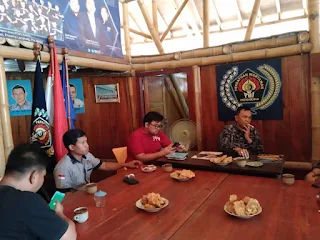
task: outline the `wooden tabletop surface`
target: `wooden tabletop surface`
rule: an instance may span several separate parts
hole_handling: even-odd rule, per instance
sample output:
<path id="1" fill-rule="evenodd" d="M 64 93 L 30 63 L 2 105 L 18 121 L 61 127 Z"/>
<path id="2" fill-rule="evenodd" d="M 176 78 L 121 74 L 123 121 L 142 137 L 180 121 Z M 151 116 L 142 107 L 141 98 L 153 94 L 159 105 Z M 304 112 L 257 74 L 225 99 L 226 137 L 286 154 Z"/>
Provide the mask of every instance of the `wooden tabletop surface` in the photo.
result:
<path id="1" fill-rule="evenodd" d="M 106 191 L 107 195 L 106 206 L 102 208 L 95 207 L 93 195 L 89 195 L 84 192 L 68 193 L 63 203 L 66 215 L 73 220 L 73 209 L 82 206 L 88 207 L 89 211 L 89 218 L 87 222 L 80 224 L 76 224 L 79 240 L 84 239 L 98 240 L 107 239 L 168 239 L 203 203 L 226 178 L 228 174 L 202 171 L 195 171 L 196 177 L 186 182 L 180 182 L 171 178 L 169 173 L 165 173 L 160 167 L 154 173 L 144 173 L 140 169 L 134 170 L 128 170 L 126 174 L 131 173 L 135 174 L 140 183 L 136 185 L 129 185 L 122 181 L 125 173 L 121 173 L 107 179 L 98 183 L 98 189 Z M 169 200 L 169 205 L 164 209 L 157 213 L 148 213 L 138 209 L 135 205 L 136 201 L 149 192 L 153 192 L 160 193 L 161 196 Z"/>
<path id="2" fill-rule="evenodd" d="M 282 175 L 283 168 L 284 162 L 278 163 L 264 163 L 262 167 L 252 167 L 248 166 L 242 167 L 237 166 L 236 162 L 233 162 L 225 166 L 220 166 L 213 163 L 208 160 L 190 158 L 199 152 L 189 152 L 187 159 L 183 160 L 172 160 L 165 158 L 158 159 L 156 162 L 159 166 L 166 163 L 172 163 L 174 167 L 181 168 L 195 169 L 204 170 L 224 172 L 236 174 L 251 175 L 255 176 L 272 177 L 276 178 Z M 250 161 L 256 161 L 256 156 L 255 155 L 250 156 Z"/>
<path id="3" fill-rule="evenodd" d="M 82 206 L 89 207 L 89 218 L 87 222 L 76 225 L 79 240 L 127 239 L 233 239 L 302 239 L 319 239 L 319 230 L 320 214 L 317 207 L 315 197 L 318 190 L 311 187 L 309 182 L 298 181 L 292 186 L 284 185 L 281 179 L 275 179 L 226 174 L 216 172 L 195 170 L 196 177 L 186 182 L 179 182 L 173 179 L 159 167 L 152 173 L 144 173 L 137 169 L 115 175 L 98 183 L 98 188 L 108 193 L 105 208 L 96 208 L 93 195 L 89 195 L 84 192 L 68 193 L 63 203 L 66 215 L 73 219 L 73 209 Z M 244 220 L 233 217 L 224 212 L 223 207 L 228 200 L 230 194 L 236 194 L 240 197 L 249 196 L 258 199 L 263 209 L 262 213 L 249 220 Z M 157 213 L 148 213 L 136 208 L 135 203 L 142 195 L 151 192 L 157 192 L 170 201 L 169 205 Z M 128 185 L 122 181 L 124 174 L 133 173 L 140 182 L 136 185 Z"/>
<path id="4" fill-rule="evenodd" d="M 319 231 L 320 215 L 315 196 L 319 190 L 312 188 L 309 183 L 302 181 L 296 181 L 294 185 L 290 186 L 283 184 L 281 179 L 275 179 L 245 176 L 235 175 L 229 175 L 227 178 L 196 212 L 170 239 L 213 239 L 220 239 L 231 240 L 235 239 L 284 240 L 313 240 L 320 239 Z M 223 206 L 228 200 L 230 194 L 236 194 L 241 198 L 248 196 L 258 199 L 262 207 L 262 213 L 251 219 L 244 220 L 231 216 L 224 212 Z"/>

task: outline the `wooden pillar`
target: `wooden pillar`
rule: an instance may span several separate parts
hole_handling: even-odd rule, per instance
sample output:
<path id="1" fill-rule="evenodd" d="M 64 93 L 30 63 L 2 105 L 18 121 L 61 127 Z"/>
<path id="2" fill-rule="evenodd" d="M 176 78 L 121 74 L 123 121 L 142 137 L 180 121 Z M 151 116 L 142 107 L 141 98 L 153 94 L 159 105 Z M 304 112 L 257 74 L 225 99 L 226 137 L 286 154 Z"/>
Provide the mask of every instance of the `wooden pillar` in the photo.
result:
<path id="1" fill-rule="evenodd" d="M 178 84 L 175 76 L 173 75 L 175 74 L 169 74 L 169 77 L 176 92 L 180 103 L 183 109 L 184 114 L 188 119 L 189 117 L 189 109 L 184 96 L 180 88 L 179 84 Z"/>
<path id="2" fill-rule="evenodd" d="M 209 6 L 209 0 L 203 0 L 203 46 L 204 48 L 209 47 L 209 37 L 210 19 L 209 15 L 210 11 Z"/>
<path id="3" fill-rule="evenodd" d="M 202 149 L 202 128 L 201 109 L 202 104 L 201 97 L 201 86 L 200 71 L 200 67 L 198 66 L 192 66 L 193 73 L 194 79 L 195 99 L 195 107 L 196 119 L 197 137 L 198 147 L 198 151 L 201 151 Z"/>
<path id="4" fill-rule="evenodd" d="M 149 15 L 146 8 L 144 4 L 144 0 L 138 0 L 138 3 L 141 11 L 148 27 L 150 33 L 158 50 L 160 54 L 164 54 L 165 53 L 163 49 L 162 45 L 156 30 L 151 22 Z"/>
<path id="5" fill-rule="evenodd" d="M 3 136 L 5 160 L 6 158 L 6 161 L 10 153 L 14 146 L 13 144 L 12 131 L 10 117 L 8 101 L 7 86 L 5 72 L 4 61 L 3 57 L 0 57 L 0 111 L 2 130 Z"/>
<path id="6" fill-rule="evenodd" d="M 320 77 L 311 77 L 311 115 L 312 137 L 312 163 L 315 164 L 320 158 L 320 111 Z M 311 54 L 320 52 L 319 29 L 320 24 L 319 23 L 319 16 L 320 0 L 308 0 L 309 23 L 309 27 L 310 41 L 313 45 L 313 49 L 311 50 Z"/>
<path id="7" fill-rule="evenodd" d="M 258 12 L 260 6 L 261 0 L 255 0 L 251 14 L 245 37 L 245 41 L 246 41 L 250 40 L 254 26 L 255 26 L 256 19 Z"/>
<path id="8" fill-rule="evenodd" d="M 129 20 L 128 7 L 128 3 L 124 2 L 122 2 L 123 12 L 123 27 L 124 31 L 125 45 L 126 55 L 128 56 L 129 60 L 130 64 L 131 62 L 131 48 L 130 41 L 129 24 Z"/>

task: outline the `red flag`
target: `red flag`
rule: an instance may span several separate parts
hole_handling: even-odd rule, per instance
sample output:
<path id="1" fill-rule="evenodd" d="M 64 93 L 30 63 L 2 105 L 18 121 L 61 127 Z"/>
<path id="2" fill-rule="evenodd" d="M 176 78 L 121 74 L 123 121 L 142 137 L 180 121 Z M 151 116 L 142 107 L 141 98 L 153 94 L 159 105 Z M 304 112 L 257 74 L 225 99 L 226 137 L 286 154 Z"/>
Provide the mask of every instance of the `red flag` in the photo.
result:
<path id="1" fill-rule="evenodd" d="M 53 49 L 54 61 L 54 67 L 53 65 L 54 73 L 54 148 L 56 159 L 58 162 L 67 152 L 67 151 L 63 143 L 63 136 L 66 131 L 68 131 L 68 125 L 66 116 L 66 112 L 64 102 L 64 96 L 63 96 L 61 80 L 59 67 L 58 62 L 55 45 L 54 45 Z"/>

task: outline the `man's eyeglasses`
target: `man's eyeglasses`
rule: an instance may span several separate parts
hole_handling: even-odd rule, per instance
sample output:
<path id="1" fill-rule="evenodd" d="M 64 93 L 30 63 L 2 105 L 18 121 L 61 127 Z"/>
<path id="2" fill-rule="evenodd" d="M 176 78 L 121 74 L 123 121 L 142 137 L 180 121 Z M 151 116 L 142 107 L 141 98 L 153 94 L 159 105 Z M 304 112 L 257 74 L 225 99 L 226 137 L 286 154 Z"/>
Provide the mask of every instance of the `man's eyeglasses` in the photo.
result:
<path id="1" fill-rule="evenodd" d="M 162 129 L 163 127 L 163 125 L 162 124 L 156 125 L 158 124 L 149 123 L 149 124 L 158 129 Z"/>

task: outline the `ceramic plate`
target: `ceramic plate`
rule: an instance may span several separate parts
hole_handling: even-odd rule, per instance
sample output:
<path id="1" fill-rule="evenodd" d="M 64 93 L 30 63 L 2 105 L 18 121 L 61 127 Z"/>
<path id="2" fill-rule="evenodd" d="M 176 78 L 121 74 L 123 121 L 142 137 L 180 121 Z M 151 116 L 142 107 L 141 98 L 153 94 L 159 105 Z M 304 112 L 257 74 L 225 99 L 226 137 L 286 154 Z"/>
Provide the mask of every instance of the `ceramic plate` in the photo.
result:
<path id="1" fill-rule="evenodd" d="M 212 162 L 213 163 L 220 166 L 225 166 L 231 163 L 233 161 L 229 162 L 222 162 L 218 163 Z"/>
<path id="2" fill-rule="evenodd" d="M 147 173 L 152 172 L 156 170 L 156 166 L 152 165 L 149 165 L 141 168 L 142 171 Z"/>
<path id="3" fill-rule="evenodd" d="M 147 210 L 141 202 L 141 199 L 139 199 L 136 203 L 136 207 L 143 210 L 147 212 L 157 212 L 164 208 L 168 206 L 169 202 L 167 199 L 163 198 L 161 199 L 166 203 L 160 208 L 148 209 Z"/>
<path id="4" fill-rule="evenodd" d="M 179 181 L 183 181 L 182 182 L 190 180 L 192 178 L 178 178 L 173 175 L 173 173 L 170 174 L 171 178 L 172 178 Z"/>
<path id="5" fill-rule="evenodd" d="M 263 166 L 263 163 L 261 162 L 247 162 L 246 165 L 248 166 L 255 167 L 259 167 Z"/>
<path id="6" fill-rule="evenodd" d="M 224 211 L 230 215 L 241 219 L 249 219 L 260 214 L 262 212 L 262 208 L 259 209 L 261 210 L 257 213 L 253 215 L 245 216 L 239 216 L 235 214 L 231 213 L 229 213 L 226 209 L 226 204 L 224 207 Z"/>

